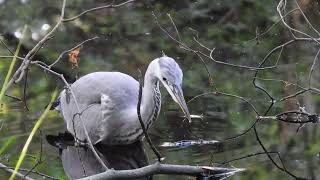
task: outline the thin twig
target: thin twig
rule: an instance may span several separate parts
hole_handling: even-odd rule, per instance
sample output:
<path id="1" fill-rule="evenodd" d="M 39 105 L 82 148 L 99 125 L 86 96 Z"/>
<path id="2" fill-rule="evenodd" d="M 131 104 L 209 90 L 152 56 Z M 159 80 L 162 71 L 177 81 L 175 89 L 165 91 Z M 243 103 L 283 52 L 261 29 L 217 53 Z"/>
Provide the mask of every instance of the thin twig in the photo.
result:
<path id="1" fill-rule="evenodd" d="M 15 82 L 16 83 L 20 81 L 24 75 L 26 71 L 25 71 L 28 67 L 32 59 L 29 58 L 39 49 L 37 48 L 41 47 L 47 40 L 47 39 L 51 37 L 53 33 L 55 33 L 58 28 L 61 24 L 64 16 L 65 10 L 66 0 L 63 0 L 61 11 L 61 14 L 59 19 L 55 26 L 52 29 L 52 30 L 47 33 L 32 49 L 28 52 L 19 68 L 16 71 L 13 76 L 8 83 L 5 88 L 5 91 L 7 91 L 11 85 Z"/>
<path id="2" fill-rule="evenodd" d="M 1 55 L 0 58 L 4 58 L 12 60 L 14 58 L 16 58 L 20 60 L 24 60 L 24 58 L 22 57 L 17 56 L 13 55 Z"/>
<path id="3" fill-rule="evenodd" d="M 28 75 L 29 69 L 26 70 L 26 71 L 24 83 L 23 92 L 23 102 L 27 111 L 29 111 L 29 109 L 27 103 L 27 87 Z"/>
<path id="4" fill-rule="evenodd" d="M 5 165 L 1 163 L 0 164 L 0 169 L 3 169 L 8 172 L 12 174 L 14 173 L 14 169 L 13 171 L 14 168 L 8 167 Z M 33 179 L 27 176 L 25 178 L 25 175 L 20 173 L 21 172 L 16 172 L 15 175 L 20 178 L 22 179 L 29 180 L 33 180 Z"/>
<path id="5" fill-rule="evenodd" d="M 287 0 L 280 0 L 280 1 L 277 7 L 277 11 L 282 20 L 282 22 L 285 26 L 286 27 L 293 32 L 295 32 L 311 39 L 317 43 L 320 44 L 320 43 L 317 39 L 306 33 L 296 29 L 287 24 L 284 18 L 283 17 L 282 12 L 281 14 L 282 9 L 285 9 L 286 1 Z M 295 40 L 297 37 L 294 36 Z"/>
<path id="6" fill-rule="evenodd" d="M 56 178 L 40 172 L 34 170 L 30 171 L 30 169 L 20 168 L 19 167 L 19 171 L 29 172 L 29 171 L 34 174 L 41 176 L 44 178 L 46 178 L 54 180 L 61 180 L 58 178 Z M 14 168 L 15 167 L 7 166 L 6 166 L 1 163 L 0 164 L 0 169 L 8 170 L 7 169 L 13 170 Z M 24 175 L 22 175 L 21 177 L 23 180 L 24 176 Z"/>
<path id="7" fill-rule="evenodd" d="M 74 50 L 88 42 L 99 38 L 100 37 L 96 36 L 95 37 L 87 39 L 78 44 L 70 49 L 62 52 L 63 53 L 60 53 L 59 57 L 51 64 L 47 67 L 50 69 L 55 65 L 55 64 L 59 62 L 59 61 L 65 54 L 70 52 Z"/>
<path id="8" fill-rule="evenodd" d="M 310 68 L 308 81 L 309 87 L 310 89 L 311 87 L 312 76 L 317 60 L 318 60 L 318 56 L 320 52 L 320 49 L 318 49 L 318 50 L 315 57 L 314 58 L 313 62 Z"/>
<path id="9" fill-rule="evenodd" d="M 257 69 L 266 69 L 275 68 L 273 67 L 268 67 L 258 68 L 249 66 L 241 65 L 234 64 L 225 62 L 223 61 L 219 61 L 213 58 L 213 54 L 214 48 L 212 49 L 211 50 L 209 55 L 201 51 L 192 49 L 192 48 L 175 38 L 159 23 L 158 18 L 153 12 L 152 14 L 154 18 L 156 23 L 161 30 L 172 40 L 180 46 L 180 48 L 184 49 L 185 50 L 196 54 L 200 54 L 205 57 L 209 59 L 218 64 L 224 65 L 237 68 L 250 70 L 253 71 Z"/>
<path id="10" fill-rule="evenodd" d="M 303 11 L 302 10 L 297 1 L 298 0 L 295 0 L 295 2 L 301 14 L 304 18 L 308 24 L 309 24 L 313 31 L 317 33 L 318 36 L 320 36 L 320 33 L 319 32 L 310 22 Z"/>
<path id="11" fill-rule="evenodd" d="M 103 9 L 110 8 L 116 8 L 124 5 L 127 4 L 134 2 L 136 0 L 129 0 L 127 1 L 126 1 L 122 3 L 114 5 L 113 3 L 109 5 L 101 6 L 93 8 L 86 10 L 75 16 L 70 18 L 64 19 L 63 18 L 63 22 L 67 22 L 72 21 L 90 12 L 91 12 Z"/>
<path id="12" fill-rule="evenodd" d="M 10 54 L 14 56 L 14 52 L 10 49 L 4 41 L 0 38 L 0 41 L 3 46 L 8 50 Z"/>
<path id="13" fill-rule="evenodd" d="M 245 159 L 256 156 L 260 155 L 264 155 L 267 153 L 263 152 L 257 152 L 259 153 L 254 153 L 244 156 L 240 157 L 225 161 L 221 162 L 220 162 L 217 164 L 224 165 L 225 165 L 235 161 L 239 161 L 240 160 Z M 279 152 L 271 151 L 267 152 L 270 154 L 279 154 Z"/>
<path id="14" fill-rule="evenodd" d="M 260 33 L 254 38 L 250 40 L 249 40 L 245 42 L 254 41 L 257 39 L 255 38 L 260 38 L 267 34 L 272 28 L 281 22 L 282 22 L 283 19 L 288 16 L 294 12 L 298 10 L 298 8 L 297 8 L 290 10 L 290 11 L 283 15 L 284 16 L 279 18 L 281 19 L 279 19 L 269 27 L 264 32 Z"/>
<path id="15" fill-rule="evenodd" d="M 168 12 L 167 15 L 169 18 L 171 22 L 174 27 L 175 30 L 178 37 L 178 39 L 181 43 L 182 42 L 180 34 L 177 27 L 174 22 L 170 14 Z"/>

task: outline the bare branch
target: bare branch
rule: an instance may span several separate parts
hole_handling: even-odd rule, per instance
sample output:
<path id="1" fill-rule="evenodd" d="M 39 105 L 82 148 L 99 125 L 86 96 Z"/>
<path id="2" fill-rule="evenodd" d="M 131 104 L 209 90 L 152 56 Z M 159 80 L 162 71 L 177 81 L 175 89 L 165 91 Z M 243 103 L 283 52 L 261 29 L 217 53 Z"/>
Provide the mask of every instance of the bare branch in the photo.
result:
<path id="1" fill-rule="evenodd" d="M 100 37 L 96 36 L 95 37 L 87 39 L 78 44 L 72 48 L 68 50 L 64 51 L 61 53 L 60 54 L 58 58 L 51 64 L 47 67 L 50 69 L 51 69 L 55 64 L 59 62 L 59 61 L 65 54 L 70 52 L 74 50 L 88 42 L 99 38 Z"/>
<path id="2" fill-rule="evenodd" d="M 87 177 L 80 180 L 97 180 L 102 179 L 106 180 L 110 179 L 128 179 L 137 178 L 158 174 L 171 174 L 169 175 L 175 174 L 193 176 L 197 176 L 201 177 L 207 175 L 215 175 L 223 177 L 236 173 L 244 171 L 244 169 L 236 169 L 238 168 L 231 169 L 216 167 L 197 166 L 181 165 L 162 164 L 157 162 L 151 165 L 144 167 L 136 169 L 130 170 L 109 170 L 105 172 Z"/>
<path id="3" fill-rule="evenodd" d="M 14 173 L 14 169 L 13 171 L 14 168 L 9 168 L 3 164 L 1 162 L 0 164 L 0 169 L 3 169 L 8 172 L 12 174 Z M 33 179 L 27 176 L 24 176 L 26 175 L 19 173 L 21 172 L 16 172 L 15 175 L 20 178 L 23 179 L 29 180 L 33 180 Z"/>
<path id="4" fill-rule="evenodd" d="M 17 70 L 12 77 L 5 88 L 5 93 L 14 82 L 16 83 L 20 81 L 24 75 L 29 65 L 31 60 L 33 60 L 29 58 L 46 42 L 48 38 L 50 38 L 53 33 L 55 33 L 55 32 L 61 24 L 64 16 L 66 0 L 63 0 L 61 11 L 60 19 L 58 20 L 57 24 L 53 27 L 51 31 L 46 34 L 34 47 L 28 52 L 19 68 Z"/>
<path id="5" fill-rule="evenodd" d="M 309 81 L 308 79 L 309 83 L 309 88 L 311 88 L 312 75 L 317 61 L 318 60 L 318 56 L 320 52 L 320 48 L 317 52 L 316 56 L 315 56 L 312 64 L 309 72 L 309 79 L 308 77 Z"/>
<path id="6" fill-rule="evenodd" d="M 281 18 L 282 22 L 285 26 L 286 27 L 290 30 L 299 34 L 304 35 L 304 36 L 309 38 L 318 43 L 319 45 L 320 43 L 317 39 L 306 33 L 296 29 L 292 27 L 286 23 L 285 19 L 284 19 L 281 11 L 285 9 L 286 4 L 286 0 L 280 0 L 280 1 L 277 7 L 277 11 L 279 15 Z M 298 38 L 294 36 L 294 33 L 293 35 L 295 39 Z"/>
<path id="7" fill-rule="evenodd" d="M 313 29 L 315 33 L 316 32 L 319 37 L 320 35 L 319 31 L 310 23 L 310 22 L 303 11 L 302 10 L 297 1 L 298 0 L 295 0 L 295 2 L 301 14 L 304 18 L 308 24 L 309 24 L 312 29 L 312 31 Z"/>
<path id="8" fill-rule="evenodd" d="M 237 68 L 243 69 L 247 69 L 253 71 L 257 69 L 266 69 L 275 68 L 273 67 L 269 67 L 259 68 L 248 66 L 242 65 L 238 65 L 225 62 L 221 61 L 219 61 L 213 58 L 213 53 L 214 49 L 211 49 L 210 53 L 209 55 L 201 51 L 192 49 L 192 48 L 180 41 L 173 37 L 159 22 L 157 17 L 153 12 L 152 16 L 153 14 L 156 23 L 161 30 L 172 40 L 180 46 L 180 48 L 190 52 L 192 52 L 196 54 L 200 54 L 205 57 L 209 59 L 218 64 L 225 65 Z M 208 49 L 207 47 L 206 49 Z"/>

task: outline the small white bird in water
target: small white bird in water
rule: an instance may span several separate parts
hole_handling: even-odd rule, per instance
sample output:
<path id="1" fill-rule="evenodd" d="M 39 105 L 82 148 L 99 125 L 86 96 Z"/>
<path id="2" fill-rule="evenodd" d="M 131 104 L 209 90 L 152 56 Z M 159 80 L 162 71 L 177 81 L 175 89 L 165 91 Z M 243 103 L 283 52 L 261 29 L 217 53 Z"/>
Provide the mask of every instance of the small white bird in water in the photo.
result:
<path id="1" fill-rule="evenodd" d="M 130 144 L 142 139 L 143 135 L 143 131 L 139 122 L 137 112 L 138 95 L 139 91 L 139 85 L 138 81 L 126 74 L 118 72 L 96 72 L 83 76 L 71 85 L 71 89 L 76 97 L 80 110 L 80 114 L 69 89 L 64 90 L 60 93 L 59 102 L 57 107 L 65 121 L 68 131 L 80 140 L 85 140 L 86 136 L 79 115 L 84 122 L 85 127 L 93 144 L 101 143 L 110 145 L 125 144 Z M 182 82 L 183 74 L 178 64 L 171 57 L 163 56 L 152 61 L 149 65 L 145 74 L 141 105 L 141 115 L 146 129 L 150 128 L 152 124 L 158 117 L 161 106 L 161 96 L 159 87 L 160 81 L 173 99 L 180 107 L 190 122 L 191 118 L 183 95 L 182 86 Z"/>

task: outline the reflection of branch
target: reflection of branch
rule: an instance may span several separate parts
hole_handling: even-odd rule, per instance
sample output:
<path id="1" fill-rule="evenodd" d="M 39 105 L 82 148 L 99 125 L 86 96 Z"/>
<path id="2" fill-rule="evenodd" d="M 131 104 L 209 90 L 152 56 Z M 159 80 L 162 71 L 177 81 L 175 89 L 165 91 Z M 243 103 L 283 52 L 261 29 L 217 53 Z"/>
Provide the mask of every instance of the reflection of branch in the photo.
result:
<path id="1" fill-rule="evenodd" d="M 181 165 L 163 164 L 158 162 L 151 165 L 136 169 L 130 170 L 109 170 L 105 172 L 87 177 L 80 180 L 93 180 L 102 179 L 106 180 L 117 179 L 128 179 L 139 178 L 157 174 L 166 174 L 173 175 L 171 174 L 184 175 L 200 177 L 208 177 L 213 176 L 214 178 L 216 174 L 217 177 L 227 177 L 235 173 L 241 172 L 245 169 L 240 169 L 234 168 L 232 169 L 216 167 L 198 166 Z"/>
<path id="2" fill-rule="evenodd" d="M 315 67 L 316 61 L 318 60 L 319 52 L 320 54 L 320 49 L 319 49 L 315 57 L 314 58 L 313 62 L 310 68 L 308 80 L 309 88 L 311 88 L 312 75 Z"/>
<path id="3" fill-rule="evenodd" d="M 229 164 L 229 163 L 240 160 L 245 159 L 256 156 L 261 155 L 265 155 L 266 153 L 264 152 L 257 152 L 259 153 L 255 153 L 240 157 L 230 160 L 221 162 L 217 164 L 224 165 Z M 278 154 L 276 155 L 280 156 L 279 153 L 280 152 L 277 152 L 271 151 L 267 153 L 271 154 Z"/>
<path id="4" fill-rule="evenodd" d="M 265 153 L 274 165 L 280 170 L 288 174 L 294 178 L 297 179 L 306 179 L 304 178 L 298 177 L 290 172 L 291 171 L 288 171 L 283 163 L 282 158 L 281 160 L 281 156 L 279 156 L 280 161 L 282 165 L 282 167 L 281 167 L 276 163 L 272 157 L 271 158 L 270 152 L 268 152 L 266 148 L 263 144 L 259 137 L 256 127 L 255 125 L 254 127 L 254 132 L 257 140 L 260 145 L 264 151 Z"/>
<path id="5" fill-rule="evenodd" d="M 223 92 L 219 91 L 215 91 L 213 92 L 209 92 L 201 94 L 198 95 L 194 97 L 187 102 L 188 103 L 196 99 L 196 98 L 200 98 L 199 97 L 211 94 L 216 96 L 220 96 L 220 95 L 224 96 L 233 97 L 241 100 L 242 101 L 243 101 L 250 105 L 250 106 L 254 112 L 258 115 L 259 115 L 259 114 L 256 108 L 255 107 L 250 101 L 243 97 L 236 95 Z"/>
<path id="6" fill-rule="evenodd" d="M 113 4 L 102 6 L 97 7 L 86 10 L 79 14 L 73 17 L 65 19 L 63 19 L 63 22 L 67 22 L 72 21 L 78 18 L 83 15 L 87 14 L 87 13 L 103 9 L 108 8 L 114 8 L 119 7 L 124 5 L 135 1 L 136 0 L 128 0 L 128 1 L 115 5 Z"/>
<path id="7" fill-rule="evenodd" d="M 235 136 L 224 139 L 223 141 L 227 141 L 235 139 L 240 137 L 246 134 L 252 130 L 253 129 L 257 140 L 264 151 L 264 153 L 260 153 L 251 155 L 249 155 L 249 157 L 260 154 L 266 154 L 273 164 L 280 170 L 285 172 L 291 176 L 297 178 L 297 177 L 286 169 L 279 153 L 277 151 L 278 158 L 279 158 L 282 165 L 282 167 L 279 166 L 274 160 L 271 156 L 270 154 L 275 153 L 273 152 L 268 152 L 259 137 L 256 128 L 257 123 L 261 120 L 271 120 L 282 121 L 288 123 L 298 124 L 315 123 L 319 123 L 319 116 L 316 114 L 311 114 L 305 111 L 291 111 L 283 112 L 273 116 L 265 116 L 260 116 L 254 105 L 248 100 L 245 98 L 237 95 L 221 92 L 216 91 L 214 92 L 209 92 L 198 95 L 188 101 L 188 103 L 202 96 L 208 95 L 210 94 L 218 96 L 221 95 L 236 98 L 241 100 L 245 102 L 250 105 L 250 106 L 256 114 L 257 116 L 254 122 L 250 127 L 240 134 L 239 134 Z M 288 115 L 292 115 L 290 114 L 295 114 L 299 115 L 304 116 L 308 119 L 304 121 L 300 120 L 300 116 L 296 121 L 288 120 Z M 271 104 L 265 113 L 265 115 L 267 114 L 267 113 L 271 108 L 275 102 L 272 101 Z M 244 157 L 240 157 L 242 158 L 233 159 L 227 162 L 230 162 L 241 159 L 246 158 Z"/>

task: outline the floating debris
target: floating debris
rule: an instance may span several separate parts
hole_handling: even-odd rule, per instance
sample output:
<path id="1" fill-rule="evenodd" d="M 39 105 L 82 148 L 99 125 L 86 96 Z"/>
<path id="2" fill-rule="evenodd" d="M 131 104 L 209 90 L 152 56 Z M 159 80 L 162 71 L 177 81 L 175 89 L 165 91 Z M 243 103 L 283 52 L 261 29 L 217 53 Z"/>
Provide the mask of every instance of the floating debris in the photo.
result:
<path id="1" fill-rule="evenodd" d="M 203 120 L 204 117 L 203 114 L 198 115 L 192 114 L 190 116 L 191 119 L 199 119 Z M 185 118 L 184 120 L 186 120 L 186 116 L 179 116 Z"/>
<path id="2" fill-rule="evenodd" d="M 165 142 L 160 145 L 162 147 L 186 147 L 194 145 L 203 145 L 219 143 L 219 141 L 213 140 L 180 140 L 182 141 L 172 142 Z"/>
<path id="3" fill-rule="evenodd" d="M 196 119 L 203 119 L 204 118 L 203 114 L 197 115 L 193 114 L 195 115 L 191 114 L 190 117 Z M 182 117 L 187 118 L 185 117 L 187 116 L 182 115 L 184 116 L 179 116 Z"/>

